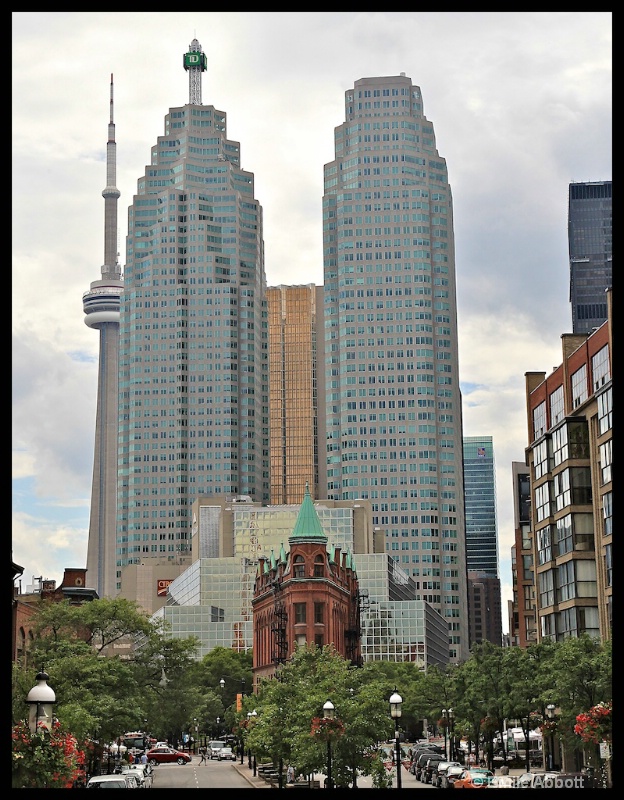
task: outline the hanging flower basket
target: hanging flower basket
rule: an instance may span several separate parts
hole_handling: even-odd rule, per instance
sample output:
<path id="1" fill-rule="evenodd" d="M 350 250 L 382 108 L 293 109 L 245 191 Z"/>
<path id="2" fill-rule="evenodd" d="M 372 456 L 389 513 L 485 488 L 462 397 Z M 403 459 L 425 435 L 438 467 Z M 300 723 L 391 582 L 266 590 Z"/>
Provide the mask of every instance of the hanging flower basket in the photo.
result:
<path id="1" fill-rule="evenodd" d="M 345 727 L 342 721 L 338 718 L 315 717 L 312 721 L 310 736 L 325 741 L 332 740 L 345 733 Z"/>
<path id="2" fill-rule="evenodd" d="M 586 712 L 577 715 L 574 731 L 585 743 L 597 744 L 602 741 L 611 741 L 612 737 L 612 701 L 598 703 Z"/>

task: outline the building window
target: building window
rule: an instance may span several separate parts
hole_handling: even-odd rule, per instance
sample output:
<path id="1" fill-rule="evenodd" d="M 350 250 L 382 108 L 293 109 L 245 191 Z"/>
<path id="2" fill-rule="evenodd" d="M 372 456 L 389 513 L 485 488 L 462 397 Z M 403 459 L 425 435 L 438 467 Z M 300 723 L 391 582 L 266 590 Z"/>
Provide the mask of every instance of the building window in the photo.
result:
<path id="1" fill-rule="evenodd" d="M 551 482 L 547 481 L 535 489 L 536 519 L 539 522 L 547 518 L 551 515 L 551 494 L 552 496 Z"/>
<path id="2" fill-rule="evenodd" d="M 534 441 L 540 438 L 547 430 L 546 409 L 546 402 L 544 401 L 533 410 L 533 439 Z"/>
<path id="3" fill-rule="evenodd" d="M 538 564 L 542 565 L 551 561 L 553 557 L 552 554 L 552 526 L 549 525 L 536 531 L 538 555 Z"/>
<path id="4" fill-rule="evenodd" d="M 315 557 L 314 568 L 314 577 L 318 578 L 320 577 L 324 577 L 325 573 L 325 565 L 324 558 L 322 555 L 318 555 Z"/>
<path id="5" fill-rule="evenodd" d="M 591 477 L 590 467 L 582 467 L 580 468 L 572 468 L 566 469 L 554 476 L 554 495 L 556 511 L 560 511 L 567 506 L 572 505 L 576 505 L 591 504 L 592 500 Z"/>
<path id="6" fill-rule="evenodd" d="M 314 602 L 314 620 L 315 624 L 323 624 L 324 620 L 324 607 L 325 607 L 324 603 L 318 602 Z"/>
<path id="7" fill-rule="evenodd" d="M 306 603 L 294 603 L 295 620 L 295 624 L 306 624 Z"/>
<path id="8" fill-rule="evenodd" d="M 612 534 L 612 492 L 607 492 L 603 497 L 603 505 L 604 527 L 604 535 L 607 536 Z"/>
<path id="9" fill-rule="evenodd" d="M 323 634 L 315 634 L 314 640 L 317 648 L 322 649 L 324 645 L 324 638 Z"/>
<path id="10" fill-rule="evenodd" d="M 610 387 L 603 393 L 597 396 L 599 431 L 599 436 L 612 429 L 612 388 Z"/>
<path id="11" fill-rule="evenodd" d="M 594 638 L 599 638 L 599 630 L 598 609 L 595 607 L 572 607 L 561 612 L 559 616 L 559 622 L 557 636 L 558 640 L 572 637 L 576 638 L 585 633 Z"/>
<path id="12" fill-rule="evenodd" d="M 611 544 L 607 544 L 605 548 L 605 562 L 606 584 L 608 587 L 612 587 L 612 548 Z"/>
<path id="13" fill-rule="evenodd" d="M 533 453 L 534 479 L 537 480 L 550 471 L 552 460 L 552 441 L 550 437 L 547 437 L 533 448 Z"/>
<path id="14" fill-rule="evenodd" d="M 539 583 L 540 603 L 540 608 L 546 608 L 554 605 L 554 574 L 552 569 L 539 574 L 538 579 Z"/>
<path id="15" fill-rule="evenodd" d="M 602 481 L 603 485 L 611 481 L 612 477 L 611 469 L 612 461 L 612 441 L 610 440 L 599 446 L 599 451 L 601 471 Z"/>
<path id="16" fill-rule="evenodd" d="M 564 418 L 564 401 L 563 384 L 550 394 L 550 426 L 553 427 Z"/>
<path id="17" fill-rule="evenodd" d="M 588 398 L 587 385 L 587 368 L 585 363 L 582 367 L 572 374 L 571 379 L 571 383 L 573 408 L 576 408 L 582 404 Z"/>
<path id="18" fill-rule="evenodd" d="M 594 525 L 593 514 L 589 513 L 575 513 L 573 514 L 568 514 L 556 521 L 556 550 L 555 555 L 560 556 L 573 551 L 594 551 Z"/>
<path id="19" fill-rule="evenodd" d="M 609 347 L 606 345 L 592 357 L 592 381 L 594 393 L 611 379 L 609 361 Z"/>
<path id="20" fill-rule="evenodd" d="M 582 420 L 575 420 L 566 423 L 552 433 L 553 466 L 555 467 L 568 460 L 574 458 L 578 459 L 583 458 L 589 458 L 589 430 L 586 421 Z"/>
<path id="21" fill-rule="evenodd" d="M 305 561 L 304 557 L 300 555 L 296 555 L 294 558 L 294 578 L 305 578 Z"/>

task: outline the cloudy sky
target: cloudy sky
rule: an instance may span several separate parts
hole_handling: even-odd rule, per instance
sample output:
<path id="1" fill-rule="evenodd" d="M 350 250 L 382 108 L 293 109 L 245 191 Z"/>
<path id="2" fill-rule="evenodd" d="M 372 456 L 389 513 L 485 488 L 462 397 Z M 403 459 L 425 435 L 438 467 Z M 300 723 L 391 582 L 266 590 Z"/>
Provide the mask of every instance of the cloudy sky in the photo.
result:
<path id="1" fill-rule="evenodd" d="M 193 37 L 199 39 L 209 63 L 202 84 L 202 102 L 226 113 L 228 137 L 240 142 L 242 167 L 255 175 L 256 196 L 264 208 L 267 283 L 322 283 L 322 218 L 323 165 L 333 159 L 333 131 L 344 119 L 344 93 L 360 78 L 404 73 L 421 89 L 425 116 L 433 123 L 439 154 L 446 159 L 454 202 L 461 384 L 464 395 L 464 436 L 492 435 L 497 469 L 497 505 L 504 627 L 507 632 L 506 602 L 511 596 L 510 548 L 513 541 L 511 462 L 523 461 L 526 444 L 525 371 L 550 371 L 562 361 L 560 334 L 572 331 L 568 281 L 567 202 L 569 182 L 612 179 L 612 14 L 608 12 L 310 12 L 292 13 L 12 12 L 12 56 L 13 559 L 24 568 L 23 589 L 38 575 L 61 581 L 65 567 L 85 567 L 94 443 L 98 334 L 85 326 L 81 296 L 99 276 L 104 256 L 104 187 L 110 75 L 114 75 L 120 263 L 124 263 L 127 210 L 170 107 L 188 103 L 188 76 L 181 63 Z"/>

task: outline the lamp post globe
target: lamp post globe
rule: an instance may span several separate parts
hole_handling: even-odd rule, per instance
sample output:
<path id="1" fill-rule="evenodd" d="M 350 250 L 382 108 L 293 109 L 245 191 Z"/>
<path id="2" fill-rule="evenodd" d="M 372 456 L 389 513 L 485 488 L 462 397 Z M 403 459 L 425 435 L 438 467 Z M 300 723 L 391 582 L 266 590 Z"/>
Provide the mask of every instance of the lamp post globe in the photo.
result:
<path id="1" fill-rule="evenodd" d="M 56 701 L 55 691 L 46 683 L 50 676 L 42 669 L 36 676 L 37 683 L 28 693 L 26 700 L 29 705 L 29 726 L 31 733 L 35 733 L 38 727 L 42 727 L 50 731 L 53 719 L 53 705 Z"/>
<path id="2" fill-rule="evenodd" d="M 328 732 L 327 741 L 327 783 L 326 788 L 329 789 L 333 789 L 333 787 L 331 753 L 331 740 L 330 735 Z M 333 719 L 335 715 L 335 705 L 328 699 L 323 706 L 323 716 L 327 719 Z"/>
<path id="3" fill-rule="evenodd" d="M 399 727 L 399 722 L 402 712 L 402 698 L 398 693 L 396 687 L 389 700 L 391 717 L 395 722 L 395 738 L 397 781 L 397 789 L 402 788 L 401 761 L 401 751 Z"/>

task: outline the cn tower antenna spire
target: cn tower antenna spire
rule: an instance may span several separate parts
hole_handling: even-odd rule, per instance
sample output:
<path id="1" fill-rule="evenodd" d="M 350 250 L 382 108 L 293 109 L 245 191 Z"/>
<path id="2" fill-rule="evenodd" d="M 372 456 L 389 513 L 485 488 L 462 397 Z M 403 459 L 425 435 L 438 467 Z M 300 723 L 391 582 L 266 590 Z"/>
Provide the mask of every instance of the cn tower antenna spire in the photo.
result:
<path id="1" fill-rule="evenodd" d="M 113 76 L 111 72 L 110 91 L 110 119 L 108 127 L 106 174 L 106 188 L 101 192 L 105 200 L 105 233 L 104 264 L 102 268 L 102 276 L 106 278 L 120 279 L 121 269 L 118 262 L 117 241 L 117 205 L 120 193 L 116 186 L 116 149 L 114 115 L 113 86 Z"/>
<path id="2" fill-rule="evenodd" d="M 189 51 L 184 54 L 183 61 L 184 69 L 189 72 L 189 104 L 198 105 L 202 105 L 201 86 L 201 73 L 207 69 L 207 59 L 198 40 L 194 38 L 189 47 Z"/>

